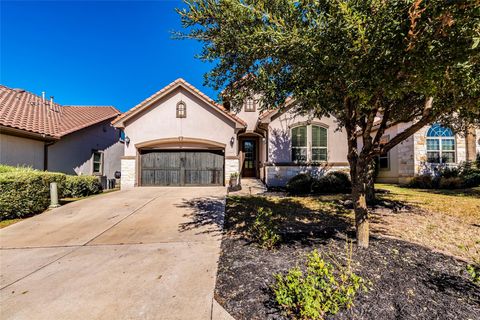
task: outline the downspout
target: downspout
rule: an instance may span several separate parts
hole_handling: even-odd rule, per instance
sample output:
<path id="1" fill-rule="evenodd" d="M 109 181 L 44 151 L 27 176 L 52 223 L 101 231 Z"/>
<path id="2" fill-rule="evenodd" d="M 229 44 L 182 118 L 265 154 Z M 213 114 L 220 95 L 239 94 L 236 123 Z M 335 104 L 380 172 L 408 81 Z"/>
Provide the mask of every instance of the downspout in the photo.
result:
<path id="1" fill-rule="evenodd" d="M 54 141 L 47 142 L 47 140 L 44 144 L 44 171 L 48 171 L 48 147 L 54 144 L 56 142 Z"/>
<path id="2" fill-rule="evenodd" d="M 269 162 L 268 161 L 268 150 L 269 146 L 268 135 L 268 130 L 261 127 L 261 122 L 257 127 L 258 129 L 263 131 L 264 132 L 264 136 L 263 139 L 265 139 L 265 149 L 264 160 L 265 160 L 262 167 L 263 175 L 263 182 L 265 185 L 266 179 L 266 173 L 267 175 L 265 163 Z"/>

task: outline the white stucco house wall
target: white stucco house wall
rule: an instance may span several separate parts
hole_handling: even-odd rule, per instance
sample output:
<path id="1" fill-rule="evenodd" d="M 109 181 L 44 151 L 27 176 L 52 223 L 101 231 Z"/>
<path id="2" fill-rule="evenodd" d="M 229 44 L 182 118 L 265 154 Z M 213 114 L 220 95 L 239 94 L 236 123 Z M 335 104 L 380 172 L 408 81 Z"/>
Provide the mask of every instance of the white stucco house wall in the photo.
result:
<path id="1" fill-rule="evenodd" d="M 115 172 L 120 170 L 120 159 L 123 155 L 124 149 L 120 131 L 111 125 L 111 121 L 121 113 L 112 106 L 63 106 L 43 97 L 38 96 L 28 91 L 0 86 L 0 163 L 15 166 L 27 166 L 35 169 L 59 172 L 76 175 L 98 175 L 106 185 L 106 180 L 115 178 Z"/>

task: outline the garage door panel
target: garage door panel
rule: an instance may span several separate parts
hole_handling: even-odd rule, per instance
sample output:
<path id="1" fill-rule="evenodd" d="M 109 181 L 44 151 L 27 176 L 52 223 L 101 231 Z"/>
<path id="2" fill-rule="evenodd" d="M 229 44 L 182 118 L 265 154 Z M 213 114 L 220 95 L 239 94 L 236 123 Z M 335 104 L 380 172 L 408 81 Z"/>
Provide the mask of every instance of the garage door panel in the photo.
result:
<path id="1" fill-rule="evenodd" d="M 224 181 L 224 157 L 221 151 L 151 151 L 141 155 L 142 172 L 141 176 L 142 178 L 141 183 L 145 186 L 151 186 L 155 185 L 162 186 L 189 185 L 223 185 Z"/>

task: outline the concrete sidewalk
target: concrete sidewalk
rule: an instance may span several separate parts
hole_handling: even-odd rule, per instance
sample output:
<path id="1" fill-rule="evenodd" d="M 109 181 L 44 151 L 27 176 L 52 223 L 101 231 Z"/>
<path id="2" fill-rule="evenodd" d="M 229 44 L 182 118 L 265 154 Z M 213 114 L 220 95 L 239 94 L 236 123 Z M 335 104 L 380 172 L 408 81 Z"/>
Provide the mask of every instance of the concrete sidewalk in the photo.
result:
<path id="1" fill-rule="evenodd" d="M 139 188 L 129 191 L 121 191 L 85 199 L 48 212 L 0 230 L 0 308 L 0 319 L 213 319 L 229 319 L 228 315 L 214 302 L 213 298 L 223 219 L 225 188 Z"/>

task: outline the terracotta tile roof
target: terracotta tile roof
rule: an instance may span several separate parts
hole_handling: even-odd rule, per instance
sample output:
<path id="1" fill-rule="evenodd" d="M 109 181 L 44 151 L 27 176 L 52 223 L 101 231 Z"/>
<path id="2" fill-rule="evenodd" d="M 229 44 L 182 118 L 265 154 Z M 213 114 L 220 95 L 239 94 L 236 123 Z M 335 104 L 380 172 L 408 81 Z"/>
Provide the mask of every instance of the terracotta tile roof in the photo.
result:
<path id="1" fill-rule="evenodd" d="M 259 116 L 259 120 L 264 120 L 278 113 L 279 112 L 283 112 L 287 111 L 289 106 L 294 100 L 291 96 L 290 96 L 286 98 L 284 105 L 283 110 L 282 110 L 278 108 L 274 109 L 266 110 Z"/>
<path id="2" fill-rule="evenodd" d="M 181 85 L 189 89 L 190 90 L 203 100 L 215 108 L 229 118 L 238 123 L 244 126 L 247 125 L 245 121 L 235 115 L 231 113 L 221 105 L 217 103 L 212 99 L 190 84 L 183 79 L 179 78 L 146 99 L 128 111 L 122 114 L 115 119 L 111 124 L 116 124 L 122 120 L 126 120 L 126 119 L 147 107 L 151 103 L 160 98 L 166 93 L 172 90 Z"/>
<path id="3" fill-rule="evenodd" d="M 111 106 L 62 106 L 56 103 L 51 106 L 49 100 L 43 102 L 41 97 L 25 90 L 15 89 L 0 85 L 0 125 L 57 138 L 108 119 L 118 116 L 120 113 L 117 109 Z"/>

